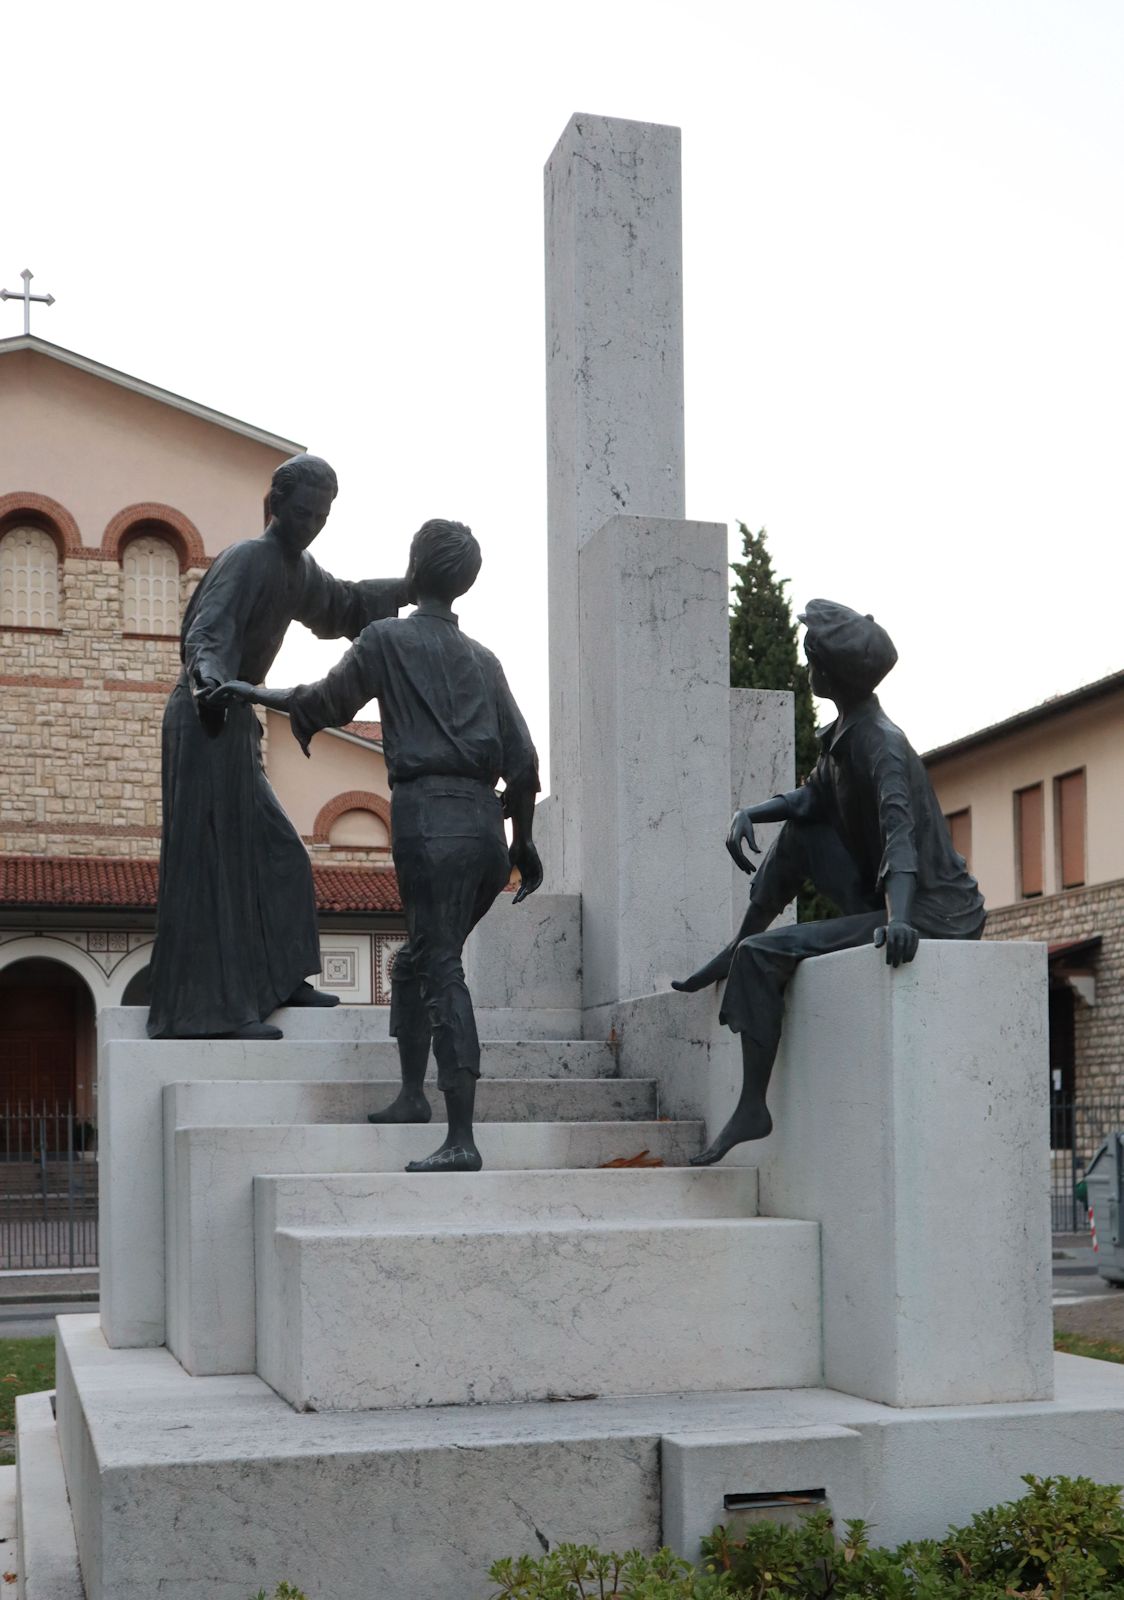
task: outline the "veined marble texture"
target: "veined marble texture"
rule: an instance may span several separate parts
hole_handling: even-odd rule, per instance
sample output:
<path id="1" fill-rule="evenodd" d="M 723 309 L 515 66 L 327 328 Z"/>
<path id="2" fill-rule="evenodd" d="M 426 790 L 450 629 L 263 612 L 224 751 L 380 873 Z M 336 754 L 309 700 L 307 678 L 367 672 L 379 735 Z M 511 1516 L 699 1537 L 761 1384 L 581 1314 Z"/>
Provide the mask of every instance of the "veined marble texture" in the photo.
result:
<path id="1" fill-rule="evenodd" d="M 438 1141 L 432 1125 L 402 1127 L 305 1123 L 296 1125 L 170 1127 L 167 1135 L 173 1152 L 168 1164 L 168 1341 L 188 1370 L 197 1374 L 246 1372 L 255 1370 L 253 1179 L 259 1175 L 294 1173 L 401 1173 L 407 1161 L 426 1155 Z M 702 1122 L 631 1121 L 478 1124 L 477 1142 L 488 1171 L 593 1167 L 646 1150 L 670 1166 L 682 1166 L 701 1146 Z"/>
<path id="2" fill-rule="evenodd" d="M 379 1231 L 376 1226 L 277 1229 L 272 1292 L 258 1301 L 258 1372 L 297 1408 L 317 1410 L 502 1403 L 563 1397 L 811 1385 L 822 1381 L 818 1229 L 811 1223 L 727 1218 L 706 1220 L 512 1224 Z"/>

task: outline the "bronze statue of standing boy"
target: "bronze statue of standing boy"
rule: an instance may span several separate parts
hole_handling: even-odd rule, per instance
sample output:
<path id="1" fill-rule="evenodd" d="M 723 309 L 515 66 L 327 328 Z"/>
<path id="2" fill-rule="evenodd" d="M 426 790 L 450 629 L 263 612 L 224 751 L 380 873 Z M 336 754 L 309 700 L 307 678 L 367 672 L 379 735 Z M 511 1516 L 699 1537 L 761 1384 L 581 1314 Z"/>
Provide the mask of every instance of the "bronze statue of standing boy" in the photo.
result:
<path id="1" fill-rule="evenodd" d="M 467 526 L 437 519 L 426 523 L 413 538 L 406 578 L 408 598 L 417 608 L 407 619 L 372 622 L 322 682 L 289 690 L 256 689 L 245 681 L 225 684 L 222 699 L 257 703 L 290 713 L 293 732 L 305 751 L 317 730 L 348 723 L 369 699 L 378 698 L 392 800 L 392 849 L 409 938 L 392 967 L 391 1033 L 397 1038 L 403 1088 L 389 1109 L 371 1114 L 370 1122 L 423 1123 L 432 1115 L 423 1088 L 431 1042 L 447 1107 L 448 1137 L 434 1154 L 407 1167 L 413 1171 L 476 1171 L 483 1165 L 472 1134 L 475 1088 L 480 1069 L 480 1047 L 461 959 L 464 940 L 506 885 L 513 865 L 523 878 L 514 904 L 541 886 L 543 870 L 531 838 L 534 803 L 539 786 L 537 755 L 496 656 L 460 631 L 451 603 L 473 585 L 482 565 L 479 545 Z M 513 844 L 508 848 L 503 823 L 505 811 L 513 823 Z M 502 801 L 495 788 L 500 778 L 506 783 Z"/>

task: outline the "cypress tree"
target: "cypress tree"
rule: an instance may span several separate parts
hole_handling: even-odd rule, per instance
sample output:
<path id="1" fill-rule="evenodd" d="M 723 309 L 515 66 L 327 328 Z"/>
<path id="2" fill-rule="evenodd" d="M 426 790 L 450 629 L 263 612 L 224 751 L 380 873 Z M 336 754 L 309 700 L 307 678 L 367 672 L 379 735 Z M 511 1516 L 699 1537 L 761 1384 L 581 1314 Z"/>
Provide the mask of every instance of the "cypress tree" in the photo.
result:
<path id="1" fill-rule="evenodd" d="M 736 578 L 730 616 L 730 678 L 732 687 L 788 690 L 794 695 L 796 782 L 804 781 L 819 757 L 815 713 L 807 664 L 799 658 L 797 626 L 785 588 L 790 580 L 776 578 L 763 528 L 755 535 L 743 521 L 738 523 L 743 545 L 743 560 L 731 564 Z M 807 884 L 798 898 L 798 914 L 801 921 L 837 915 L 839 910 L 825 897 L 815 894 Z"/>

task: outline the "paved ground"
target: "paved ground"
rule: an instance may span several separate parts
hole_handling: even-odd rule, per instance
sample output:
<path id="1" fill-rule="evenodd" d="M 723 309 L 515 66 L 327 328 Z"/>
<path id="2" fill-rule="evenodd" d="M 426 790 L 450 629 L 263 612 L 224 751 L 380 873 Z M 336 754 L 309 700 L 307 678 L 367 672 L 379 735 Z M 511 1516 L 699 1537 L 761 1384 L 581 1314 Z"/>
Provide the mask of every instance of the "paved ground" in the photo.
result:
<path id="1" fill-rule="evenodd" d="M 1056 1330 L 1124 1343 L 1124 1288 L 1116 1288 L 1099 1276 L 1088 1236 L 1056 1236 L 1054 1248 L 1053 1300 Z"/>

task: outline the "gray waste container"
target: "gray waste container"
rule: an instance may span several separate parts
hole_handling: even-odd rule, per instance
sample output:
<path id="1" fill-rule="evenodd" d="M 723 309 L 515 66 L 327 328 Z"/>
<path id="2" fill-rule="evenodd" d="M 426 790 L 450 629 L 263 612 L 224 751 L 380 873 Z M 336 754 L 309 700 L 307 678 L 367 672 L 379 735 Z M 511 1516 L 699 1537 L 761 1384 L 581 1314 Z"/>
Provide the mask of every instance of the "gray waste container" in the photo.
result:
<path id="1" fill-rule="evenodd" d="M 1100 1275 L 1110 1282 L 1124 1284 L 1124 1144 L 1124 1130 L 1111 1134 L 1092 1159 L 1085 1173 L 1083 1181 L 1095 1236 L 1097 1269 Z"/>

